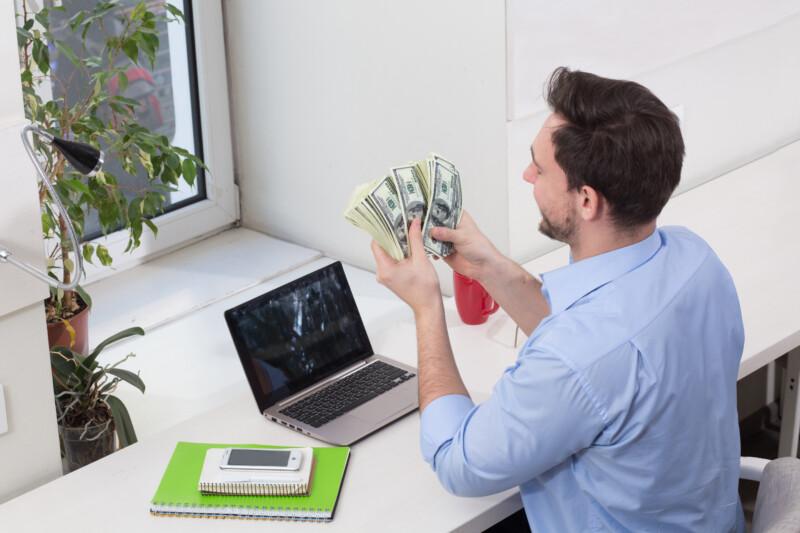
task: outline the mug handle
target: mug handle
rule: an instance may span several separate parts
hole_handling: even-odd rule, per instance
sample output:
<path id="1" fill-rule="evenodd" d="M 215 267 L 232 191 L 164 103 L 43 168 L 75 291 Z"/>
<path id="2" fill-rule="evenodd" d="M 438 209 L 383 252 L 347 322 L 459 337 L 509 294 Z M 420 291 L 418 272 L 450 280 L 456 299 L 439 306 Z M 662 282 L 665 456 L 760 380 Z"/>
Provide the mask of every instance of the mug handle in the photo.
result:
<path id="1" fill-rule="evenodd" d="M 485 293 L 483 301 L 482 309 L 482 313 L 487 316 L 492 314 L 496 312 L 500 307 L 498 303 L 492 299 L 491 295 L 484 289 Z M 492 306 L 487 309 L 486 306 L 489 300 L 492 302 Z"/>

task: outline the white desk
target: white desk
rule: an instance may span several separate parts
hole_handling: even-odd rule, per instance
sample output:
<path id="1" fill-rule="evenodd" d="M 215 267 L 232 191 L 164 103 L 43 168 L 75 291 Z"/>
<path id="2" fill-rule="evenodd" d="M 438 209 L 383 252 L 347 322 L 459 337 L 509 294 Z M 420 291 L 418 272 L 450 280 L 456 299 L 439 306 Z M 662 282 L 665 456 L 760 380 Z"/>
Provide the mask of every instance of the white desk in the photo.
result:
<path id="1" fill-rule="evenodd" d="M 522 507 L 516 489 L 481 499 L 457 498 L 446 493 L 419 454 L 418 414 L 412 414 L 355 445 L 334 521 L 329 524 L 272 523 L 151 517 L 147 508 L 176 441 L 318 445 L 315 441 L 262 419 L 241 375 L 239 385 L 226 388 L 230 401 L 80 470 L 23 495 L 0 506 L 0 528 L 4 531 L 190 531 L 320 530 L 333 531 L 480 531 Z M 795 234 L 793 199 L 800 197 L 800 181 L 796 176 L 800 163 L 800 146 L 793 146 L 672 200 L 661 218 L 661 224 L 684 224 L 703 236 L 714 248 L 733 275 L 741 300 L 747 336 L 740 373 L 740 378 L 800 345 L 800 290 L 793 275 L 800 270 L 800 252 Z M 514 325 L 501 311 L 482 326 L 464 326 L 458 319 L 451 299 L 445 303 L 452 344 L 465 382 L 477 402 L 485 398 L 503 370 L 515 360 Z M 376 351 L 410 364 L 415 364 L 416 350 L 412 315 L 408 309 L 364 271 L 345 268 Z M 199 361 L 226 358 L 225 371 L 235 372 L 238 364 L 222 322 L 219 306 L 232 307 L 267 286 L 260 286 L 199 311 L 172 331 Z M 782 449 L 797 445 L 797 393 L 789 390 L 784 415 L 792 430 L 782 435 Z M 533 273 L 550 270 L 566 263 L 567 249 L 561 249 L 526 265 Z M 788 370 L 797 379 L 800 350 L 794 350 Z M 326 261 L 317 261 L 292 272 L 293 278 L 323 265 Z M 158 344 L 166 328 L 141 340 Z M 174 367 L 171 379 L 182 379 L 185 370 Z"/>
<path id="2" fill-rule="evenodd" d="M 797 385 L 800 373 L 800 299 L 800 227 L 796 199 L 800 197 L 800 143 L 794 143 L 764 158 L 698 187 L 673 199 L 668 203 L 659 219 L 659 225 L 684 225 L 706 240 L 716 252 L 731 274 L 738 291 L 745 329 L 745 342 L 739 374 L 740 379 L 789 352 L 787 386 L 784 390 L 783 423 L 779 452 L 780 456 L 797 455 L 800 412 Z M 524 265 L 534 275 L 568 264 L 568 248 L 563 247 Z"/>
<path id="3" fill-rule="evenodd" d="M 251 531 L 271 529 L 275 531 L 307 531 L 311 529 L 342 532 L 379 531 L 481 531 L 522 507 L 517 489 L 484 498 L 466 499 L 447 494 L 419 452 L 419 416 L 416 412 L 355 444 L 334 520 L 330 524 L 281 523 L 153 517 L 147 508 L 177 441 L 295 445 L 323 445 L 319 442 L 262 419 L 239 367 L 241 387 L 225 389 L 232 396 L 227 403 L 158 434 L 143 438 L 140 442 L 84 468 L 38 488 L 0 506 L 0 531 L 73 531 L 82 533 L 116 531 Z M 513 322 L 500 312 L 480 327 L 462 325 L 450 298 L 445 304 L 453 345 L 463 376 L 476 401 L 485 400 L 498 377 L 515 359 Z M 345 268 L 375 351 L 416 366 L 416 346 L 413 316 L 403 303 L 375 281 L 374 274 L 346 266 Z M 167 329 L 179 332 L 185 350 L 194 351 L 199 362 L 219 349 L 231 352 L 215 356 L 230 358 L 228 371 L 239 364 L 231 343 L 218 337 L 228 337 L 218 303 L 198 312 L 174 328 L 164 328 L 140 340 L 149 344 L 125 345 L 125 350 L 147 351 L 147 347 L 162 341 Z M 330 260 L 319 260 L 270 282 L 260 289 L 319 268 Z M 197 374 L 197 370 L 172 368 L 168 353 L 162 353 L 165 368 L 176 380 Z M 253 296 L 254 289 L 233 297 L 223 306 L 230 307 Z"/>

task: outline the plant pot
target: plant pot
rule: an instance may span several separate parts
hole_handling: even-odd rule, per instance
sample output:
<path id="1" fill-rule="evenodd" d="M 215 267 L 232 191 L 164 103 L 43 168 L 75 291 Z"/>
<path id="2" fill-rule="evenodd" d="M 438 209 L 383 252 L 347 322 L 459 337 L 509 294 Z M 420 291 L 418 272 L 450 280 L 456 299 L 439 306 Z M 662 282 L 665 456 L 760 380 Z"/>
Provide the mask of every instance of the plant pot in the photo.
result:
<path id="1" fill-rule="evenodd" d="M 70 347 L 70 334 L 63 322 L 48 322 L 47 325 L 49 347 L 60 346 L 69 347 L 74 351 L 83 355 L 88 354 L 88 347 L 89 341 L 88 328 L 89 314 L 90 310 L 89 306 L 85 306 L 75 315 L 67 320 L 75 332 L 75 338 L 74 345 Z"/>
<path id="2" fill-rule="evenodd" d="M 115 451 L 115 430 L 113 419 L 107 424 L 103 424 L 78 427 L 68 427 L 58 426 L 66 461 L 66 472 L 71 472 L 106 456 Z"/>

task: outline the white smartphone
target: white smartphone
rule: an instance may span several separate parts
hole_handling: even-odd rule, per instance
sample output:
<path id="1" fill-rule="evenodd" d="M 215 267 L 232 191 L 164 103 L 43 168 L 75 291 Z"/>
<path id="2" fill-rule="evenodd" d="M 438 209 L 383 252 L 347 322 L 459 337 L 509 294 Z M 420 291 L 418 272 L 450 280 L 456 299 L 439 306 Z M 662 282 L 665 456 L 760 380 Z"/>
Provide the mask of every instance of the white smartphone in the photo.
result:
<path id="1" fill-rule="evenodd" d="M 263 470 L 297 470 L 301 467 L 303 453 L 300 449 L 270 449 L 248 448 L 227 448 L 224 453 L 220 466 L 221 469 Z"/>

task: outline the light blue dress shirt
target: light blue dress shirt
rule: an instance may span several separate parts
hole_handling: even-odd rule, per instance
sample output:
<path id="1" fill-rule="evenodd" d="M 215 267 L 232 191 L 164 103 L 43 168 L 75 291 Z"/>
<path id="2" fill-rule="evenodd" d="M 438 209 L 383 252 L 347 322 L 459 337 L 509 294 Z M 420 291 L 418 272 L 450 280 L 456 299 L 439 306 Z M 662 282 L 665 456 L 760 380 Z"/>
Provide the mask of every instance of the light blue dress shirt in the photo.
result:
<path id="1" fill-rule="evenodd" d="M 528 521 L 535 532 L 612 531 L 671 531 L 714 532 L 745 531 L 738 491 L 740 448 L 736 400 L 736 384 L 744 337 L 740 308 L 732 279 L 716 255 L 702 239 L 685 228 L 665 226 L 638 243 L 577 262 L 543 275 L 542 291 L 552 309 L 520 350 L 516 363 L 505 371 L 487 401 L 477 406 L 465 395 L 448 395 L 431 402 L 421 415 L 421 451 L 448 492 L 463 496 L 483 496 L 519 486 Z"/>

